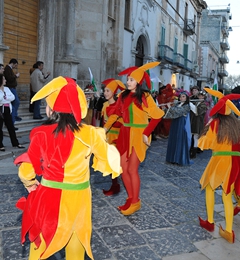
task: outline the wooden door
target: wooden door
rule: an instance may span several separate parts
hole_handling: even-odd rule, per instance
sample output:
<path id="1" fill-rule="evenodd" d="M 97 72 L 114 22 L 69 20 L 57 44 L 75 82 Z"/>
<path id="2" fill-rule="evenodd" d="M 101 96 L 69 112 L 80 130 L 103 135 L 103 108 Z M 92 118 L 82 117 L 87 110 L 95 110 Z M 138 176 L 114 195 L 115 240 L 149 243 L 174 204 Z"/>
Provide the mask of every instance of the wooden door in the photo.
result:
<path id="1" fill-rule="evenodd" d="M 18 61 L 18 71 L 20 75 L 18 82 L 19 87 L 29 85 L 30 79 L 29 70 L 36 61 L 37 57 L 37 50 L 38 22 L 38 0 L 13 0 L 9 1 L 4 1 L 4 26 L 3 41 L 4 45 L 8 46 L 9 50 L 5 51 L 4 56 L 4 65 L 8 64 L 11 58 L 16 58 Z"/>

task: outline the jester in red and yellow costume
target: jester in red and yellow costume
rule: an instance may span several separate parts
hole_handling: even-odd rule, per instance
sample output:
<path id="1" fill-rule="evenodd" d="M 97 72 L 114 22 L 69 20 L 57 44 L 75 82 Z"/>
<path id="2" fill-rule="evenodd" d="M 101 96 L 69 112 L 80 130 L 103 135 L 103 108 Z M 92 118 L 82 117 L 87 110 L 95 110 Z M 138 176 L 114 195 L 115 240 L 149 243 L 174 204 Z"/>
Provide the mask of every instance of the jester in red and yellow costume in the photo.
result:
<path id="1" fill-rule="evenodd" d="M 85 253 L 93 260 L 90 244 L 92 227 L 91 220 L 91 192 L 89 180 L 90 176 L 89 166 L 91 154 L 94 154 L 93 167 L 95 171 L 101 171 L 104 176 L 111 174 L 114 179 L 121 173 L 120 156 L 115 147 L 110 145 L 105 141 L 106 137 L 103 129 L 98 129 L 92 126 L 80 123 L 87 113 L 87 102 L 83 92 L 73 79 L 59 77 L 54 79 L 44 87 L 32 98 L 32 102 L 46 97 L 47 106 L 46 111 L 49 118 L 46 122 L 32 130 L 30 136 L 30 144 L 27 152 L 16 159 L 15 163 L 20 164 L 19 173 L 20 178 L 30 193 L 27 198 L 21 198 L 16 205 L 23 210 L 21 242 L 25 243 L 25 237 L 28 232 L 31 244 L 29 259 L 33 260 L 40 259 L 46 259 L 58 251 L 65 247 L 67 260 L 83 260 Z M 36 175 L 42 176 L 40 183 L 36 180 Z"/>
<path id="2" fill-rule="evenodd" d="M 147 70 L 156 66 L 160 63 L 158 62 L 151 62 L 139 67 L 131 67 L 121 72 L 119 75 L 128 75 L 127 84 L 128 89 L 121 92 L 116 103 L 116 108 L 114 114 L 110 116 L 104 127 L 107 132 L 108 130 L 118 118 L 123 118 L 123 124 L 121 127 L 116 146 L 121 156 L 121 165 L 123 170 L 122 179 L 127 192 L 128 197 L 125 204 L 118 207 L 123 215 L 130 215 L 137 211 L 141 208 L 141 201 L 139 197 L 140 189 L 140 179 L 138 171 L 139 164 L 145 159 L 146 151 L 150 143 L 150 136 L 155 127 L 164 115 L 164 112 L 158 108 L 150 93 L 142 88 L 142 83 L 145 78 L 148 87 L 151 88 L 151 84 L 149 76 L 146 71 Z"/>
<path id="3" fill-rule="evenodd" d="M 211 232 L 214 231 L 214 190 L 220 186 L 222 187 L 222 197 L 224 206 L 226 226 L 225 231 L 220 224 L 219 234 L 230 243 L 234 243 L 235 234 L 232 229 L 233 223 L 233 212 L 234 214 L 232 198 L 233 191 L 235 190 L 236 195 L 240 195 L 240 121 L 233 115 L 232 111 L 238 115 L 240 115 L 239 111 L 231 101 L 231 100 L 240 98 L 240 95 L 236 94 L 231 94 L 224 96 L 221 92 L 205 88 L 206 91 L 219 99 L 217 104 L 212 109 L 210 112 L 211 119 L 205 128 L 203 133 L 199 139 L 198 147 L 202 150 L 207 149 L 212 149 L 212 156 L 200 180 L 201 187 L 206 191 L 207 220 L 204 220 L 199 217 L 200 225 L 204 228 Z"/>
<path id="4" fill-rule="evenodd" d="M 113 114 L 114 114 L 116 103 L 116 94 L 118 90 L 122 90 L 127 88 L 125 86 L 120 80 L 116 80 L 112 78 L 103 81 L 102 84 L 104 84 L 104 95 L 106 100 L 107 100 L 103 105 L 102 112 L 101 112 L 103 120 L 103 125 L 107 122 L 108 118 Z M 107 133 L 106 132 L 107 142 L 110 144 L 116 145 L 116 141 L 117 141 L 120 130 L 120 126 L 121 127 L 123 122 L 122 118 L 119 118 L 109 129 Z M 120 192 L 120 185 L 118 182 L 118 178 L 114 178 L 113 180 L 112 178 L 112 184 L 109 190 L 103 190 L 104 195 L 109 196 L 116 194 Z"/>

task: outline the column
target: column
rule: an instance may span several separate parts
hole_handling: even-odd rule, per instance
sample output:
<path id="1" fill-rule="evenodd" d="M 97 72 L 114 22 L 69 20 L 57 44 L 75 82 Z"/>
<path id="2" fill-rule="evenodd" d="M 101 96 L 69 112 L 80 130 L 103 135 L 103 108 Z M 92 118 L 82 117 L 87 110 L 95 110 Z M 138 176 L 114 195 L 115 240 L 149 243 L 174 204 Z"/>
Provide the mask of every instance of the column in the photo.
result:
<path id="1" fill-rule="evenodd" d="M 4 51 L 8 50 L 9 48 L 9 47 L 4 45 L 3 42 L 3 37 L 4 21 L 4 0 L 0 0 L 0 63 L 4 64 L 3 63 Z"/>

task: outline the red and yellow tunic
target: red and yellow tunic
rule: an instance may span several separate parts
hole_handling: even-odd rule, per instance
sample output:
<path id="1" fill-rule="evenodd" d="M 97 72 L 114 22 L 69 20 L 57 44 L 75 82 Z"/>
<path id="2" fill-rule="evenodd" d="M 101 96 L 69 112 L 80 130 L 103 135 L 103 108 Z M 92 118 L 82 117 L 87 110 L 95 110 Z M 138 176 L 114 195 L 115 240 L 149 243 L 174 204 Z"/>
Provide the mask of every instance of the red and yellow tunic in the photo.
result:
<path id="1" fill-rule="evenodd" d="M 165 113 L 162 110 L 158 108 L 151 95 L 147 93 L 142 95 L 142 104 L 139 104 L 137 99 L 133 96 L 132 92 L 128 95 L 123 102 L 121 93 L 116 103 L 116 108 L 114 114 L 110 116 L 108 120 L 104 126 L 107 130 L 119 117 L 122 117 L 124 123 L 121 127 L 119 136 L 117 140 L 117 144 L 116 146 L 121 156 L 127 151 L 127 157 L 132 153 L 132 149 L 134 149 L 141 163 L 145 158 L 147 146 L 143 143 L 142 136 L 144 133 L 148 137 Z M 150 123 L 148 122 L 150 117 Z"/>
<path id="2" fill-rule="evenodd" d="M 25 240 L 25 236 L 28 232 L 30 241 L 39 246 L 41 242 L 40 235 L 41 233 L 46 245 L 46 249 L 42 254 L 41 259 L 45 259 L 61 249 L 65 246 L 74 232 L 84 247 L 89 257 L 93 260 L 90 243 L 92 227 L 91 220 L 91 191 L 89 183 L 90 174 L 89 165 L 91 154 L 94 153 L 93 164 L 94 171 L 101 171 L 104 176 L 111 174 L 113 178 L 118 177 L 121 171 L 119 154 L 117 150 L 114 146 L 107 144 L 104 130 L 100 128 L 95 128 L 85 124 L 81 127 L 79 132 L 72 133 L 68 129 L 65 134 L 59 133 L 56 137 L 53 132 L 57 124 L 53 125 L 44 125 L 33 129 L 30 135 L 31 140 L 27 154 L 33 167 L 29 167 L 29 163 L 22 163 L 19 169 L 19 176 L 24 183 L 33 179 L 36 175 L 42 175 L 41 183 L 36 190 L 31 192 L 28 197 L 24 209 L 22 223 L 22 233 L 21 238 L 23 243 Z"/>
<path id="3" fill-rule="evenodd" d="M 230 192 L 230 188 L 233 183 L 235 184 L 235 190 L 238 195 L 240 194 L 240 156 L 240 143 L 234 144 L 225 142 L 221 144 L 217 142 L 217 133 L 219 121 L 215 119 L 211 123 L 208 131 L 205 135 L 200 137 L 198 147 L 203 150 L 211 149 L 213 153 L 211 158 L 200 180 L 201 186 L 203 190 L 209 183 L 213 190 L 214 190 L 221 185 L 225 193 L 227 194 Z"/>
<path id="4" fill-rule="evenodd" d="M 107 142 L 110 144 L 116 144 L 117 139 L 120 131 L 120 127 L 121 127 L 123 122 L 122 118 L 120 118 L 115 122 L 114 122 L 112 126 L 109 130 L 106 135 L 107 139 Z M 116 103 L 110 104 L 109 103 L 107 100 L 106 102 L 104 102 L 102 110 L 102 114 L 104 122 L 104 124 L 105 124 L 110 116 L 110 115 L 114 114 Z"/>

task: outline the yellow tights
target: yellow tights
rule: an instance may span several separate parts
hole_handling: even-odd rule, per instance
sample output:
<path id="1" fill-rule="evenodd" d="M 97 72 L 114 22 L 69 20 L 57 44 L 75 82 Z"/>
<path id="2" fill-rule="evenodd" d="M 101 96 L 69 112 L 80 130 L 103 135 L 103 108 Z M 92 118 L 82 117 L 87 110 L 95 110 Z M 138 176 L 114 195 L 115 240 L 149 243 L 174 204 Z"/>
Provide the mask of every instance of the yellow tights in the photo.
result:
<path id="1" fill-rule="evenodd" d="M 84 260 L 85 252 L 85 250 L 83 246 L 78 239 L 76 234 L 74 232 L 73 234 L 65 248 L 66 258 L 66 260 Z M 36 247 L 34 243 L 31 243 L 30 248 L 29 260 L 36 260 L 40 259 L 40 256 L 45 249 L 46 247 L 46 245 L 43 239 L 42 235 L 40 235 L 42 242 L 39 248 L 37 249 L 35 249 Z"/>
<path id="2" fill-rule="evenodd" d="M 222 192 L 222 198 L 224 205 L 225 216 L 226 226 L 226 231 L 229 231 L 227 232 L 232 233 L 233 221 L 233 210 L 234 212 L 232 197 L 234 185 L 232 185 L 229 194 L 224 194 L 226 193 Z"/>
<path id="3" fill-rule="evenodd" d="M 227 232 L 232 233 L 233 219 L 233 207 L 232 196 L 234 185 L 232 185 L 229 194 L 225 194 L 223 190 L 222 193 L 222 198 L 224 206 L 225 215 L 226 227 L 226 231 L 229 231 Z M 205 191 L 206 189 L 206 204 L 208 220 L 209 223 L 213 223 L 214 221 L 214 206 L 215 202 L 214 191 L 211 187 L 210 185 L 207 185 Z"/>

